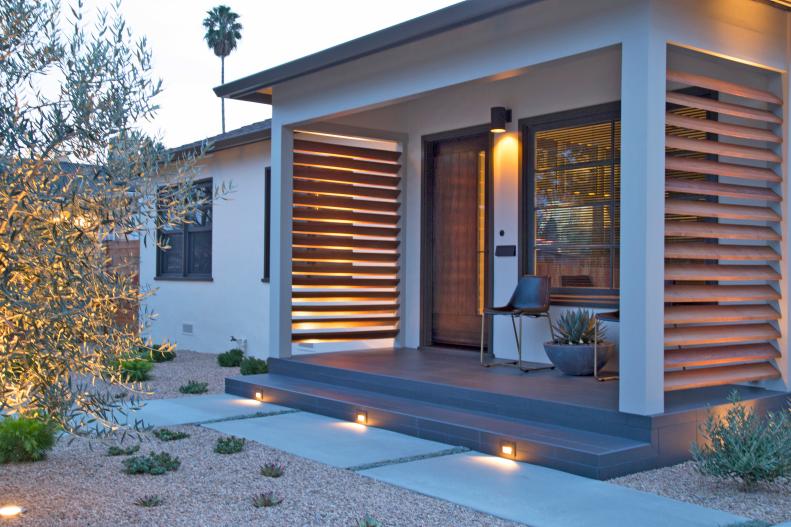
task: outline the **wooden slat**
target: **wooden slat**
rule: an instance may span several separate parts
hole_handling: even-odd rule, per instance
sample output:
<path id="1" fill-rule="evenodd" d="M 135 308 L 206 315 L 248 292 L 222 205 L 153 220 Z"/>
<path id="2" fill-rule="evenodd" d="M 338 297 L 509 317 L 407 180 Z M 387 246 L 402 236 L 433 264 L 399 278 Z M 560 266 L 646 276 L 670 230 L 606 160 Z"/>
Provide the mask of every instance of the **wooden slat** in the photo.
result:
<path id="1" fill-rule="evenodd" d="M 294 262 L 292 266 L 292 271 L 296 273 L 314 274 L 319 273 L 345 274 L 359 276 L 373 275 L 392 276 L 397 275 L 400 268 L 397 266 L 367 266 L 338 263 L 320 263 Z"/>
<path id="2" fill-rule="evenodd" d="M 397 188 L 400 183 L 400 177 L 396 176 L 388 176 L 365 174 L 350 171 L 313 167 L 307 167 L 297 165 L 293 167 L 293 174 L 295 179 L 305 179 L 349 184 L 379 186 L 382 187 Z"/>
<path id="3" fill-rule="evenodd" d="M 678 305 L 666 306 L 664 312 L 664 320 L 666 325 L 681 324 L 697 324 L 778 320 L 781 315 L 769 304 L 757 304 L 755 305 Z"/>
<path id="4" fill-rule="evenodd" d="M 750 364 L 686 370 L 665 373 L 665 391 L 670 391 L 738 383 L 752 381 L 767 380 L 777 378 L 781 375 L 770 363 L 765 363 Z"/>
<path id="5" fill-rule="evenodd" d="M 368 305 L 326 305 L 302 305 L 292 306 L 292 312 L 296 314 L 305 314 L 304 316 L 308 316 L 307 314 L 323 314 L 329 316 L 340 316 L 344 313 L 364 313 L 368 314 L 379 313 L 386 313 L 397 312 L 400 307 L 396 304 L 382 304 L 378 305 L 374 304 Z"/>
<path id="6" fill-rule="evenodd" d="M 666 156 L 665 165 L 666 169 L 687 172 L 716 175 L 744 179 L 764 181 L 775 183 L 782 181 L 782 178 L 772 170 L 768 168 L 754 167 L 730 163 L 724 163 L 717 161 L 686 158 L 674 156 Z"/>
<path id="7" fill-rule="evenodd" d="M 685 116 L 668 112 L 666 115 L 666 122 L 668 125 L 737 138 L 776 143 L 782 143 L 782 138 L 769 130 L 717 121 L 708 119 L 702 119 Z"/>
<path id="8" fill-rule="evenodd" d="M 689 326 L 670 328 L 664 328 L 664 341 L 666 347 L 715 344 L 742 343 L 772 340 L 780 337 L 780 333 L 769 323 L 762 324 L 716 325 L 708 326 Z"/>
<path id="9" fill-rule="evenodd" d="M 292 251 L 292 260 L 327 261 L 331 263 L 350 262 L 377 262 L 398 263 L 398 254 L 394 253 L 365 252 L 346 250 L 294 248 Z"/>
<path id="10" fill-rule="evenodd" d="M 697 108 L 731 116 L 778 124 L 782 124 L 782 119 L 774 114 L 765 110 L 761 110 L 746 106 L 723 102 L 712 99 L 684 94 L 673 92 L 667 92 L 667 101 L 671 103 L 689 107 Z"/>
<path id="11" fill-rule="evenodd" d="M 333 342 L 376 339 L 385 338 L 394 338 L 398 333 L 398 329 L 389 329 L 385 330 L 351 331 L 335 332 L 331 332 L 292 333 L 292 342 L 298 342 L 312 341 Z"/>
<path id="12" fill-rule="evenodd" d="M 730 245 L 724 244 L 679 242 L 670 242 L 665 245 L 665 258 L 688 259 L 720 260 L 759 261 L 775 261 L 780 260 L 780 255 L 769 246 Z"/>
<path id="13" fill-rule="evenodd" d="M 775 202 L 779 202 L 783 199 L 775 192 L 769 188 L 730 184 L 692 179 L 679 178 L 668 176 L 666 178 L 666 191 L 672 192 L 710 196 L 727 197 L 739 199 L 746 199 Z"/>
<path id="14" fill-rule="evenodd" d="M 731 346 L 717 346 L 693 348 L 685 348 L 665 351 L 664 362 L 666 369 L 672 369 L 696 367 L 705 367 L 764 362 L 777 358 L 781 354 L 769 343 L 760 343 Z"/>
<path id="15" fill-rule="evenodd" d="M 768 285 L 666 285 L 664 294 L 665 302 L 715 302 L 738 301 L 753 301 L 776 300 L 780 298 L 780 294 L 775 289 Z"/>
<path id="16" fill-rule="evenodd" d="M 739 145 L 717 141 L 697 139 L 692 139 L 678 136 L 666 135 L 665 147 L 717 155 L 722 156 L 778 163 L 782 161 L 781 157 L 768 149 Z"/>
<path id="17" fill-rule="evenodd" d="M 396 226 L 400 219 L 400 215 L 380 214 L 363 212 L 340 210 L 319 209 L 295 206 L 293 210 L 293 218 L 296 220 L 310 220 L 342 221 L 358 223 L 364 223 Z"/>
<path id="18" fill-rule="evenodd" d="M 292 239 L 294 247 L 305 247 L 328 248 L 374 249 L 381 250 L 393 250 L 398 248 L 400 242 L 396 240 L 364 239 L 353 238 L 344 236 L 331 236 L 294 234 Z"/>
<path id="19" fill-rule="evenodd" d="M 666 199 L 666 213 L 693 216 L 762 221 L 779 221 L 781 218 L 775 211 L 767 207 L 730 204 L 696 200 Z"/>
<path id="20" fill-rule="evenodd" d="M 311 286 L 315 287 L 330 286 L 365 287 L 375 288 L 379 287 L 383 288 L 396 287 L 400 281 L 398 278 L 359 278 L 348 276 L 316 276 L 296 275 L 292 277 L 292 284 L 296 286 Z"/>
<path id="21" fill-rule="evenodd" d="M 400 189 L 384 188 L 365 186 L 355 186 L 351 185 L 300 179 L 294 179 L 294 190 L 301 192 L 326 194 L 350 197 L 370 198 L 396 200 L 400 193 Z"/>
<path id="22" fill-rule="evenodd" d="M 323 318 L 301 319 L 292 319 L 292 329 L 296 331 L 303 330 L 319 331 L 333 329 L 346 329 L 382 326 L 392 326 L 398 324 L 399 317 L 351 317 L 335 319 Z"/>
<path id="23" fill-rule="evenodd" d="M 294 149 L 302 151 L 329 154 L 348 156 L 357 158 L 368 159 L 387 162 L 398 162 L 401 156 L 401 152 L 369 148 L 319 142 L 300 139 L 294 139 Z"/>
<path id="24" fill-rule="evenodd" d="M 392 164 L 346 158 L 323 156 L 299 153 L 293 153 L 293 163 L 297 165 L 307 165 L 323 167 L 331 167 L 350 170 L 389 174 L 398 174 L 400 170 L 400 164 Z"/>
<path id="25" fill-rule="evenodd" d="M 353 302 L 357 301 L 362 302 L 367 302 L 380 300 L 385 301 L 396 301 L 398 298 L 398 291 L 389 292 L 365 291 L 348 291 L 344 290 L 334 291 L 312 291 L 292 290 L 292 297 L 294 300 L 305 301 L 312 301 L 308 299 L 317 299 L 322 301 L 335 302 Z"/>
<path id="26" fill-rule="evenodd" d="M 747 86 L 702 75 L 672 70 L 667 70 L 667 80 L 691 86 L 695 86 L 710 89 L 719 92 L 778 105 L 782 104 L 782 99 L 768 91 Z"/>
<path id="27" fill-rule="evenodd" d="M 399 210 L 400 204 L 396 202 L 376 201 L 343 197 L 307 194 L 295 191 L 293 197 L 293 202 L 294 206 L 304 206 L 328 208 L 338 208 L 361 211 L 384 212 L 391 212 L 395 213 Z"/>
<path id="28" fill-rule="evenodd" d="M 348 224 L 328 222 L 293 221 L 293 232 L 306 233 L 314 233 L 347 234 L 362 236 L 396 237 L 401 230 L 396 227 L 381 227 L 363 226 Z"/>
<path id="29" fill-rule="evenodd" d="M 665 236 L 699 238 L 729 239 L 752 240 L 770 240 L 775 241 L 781 239 L 780 235 L 770 227 L 745 225 L 737 225 L 707 222 L 666 221 L 665 226 Z"/>
<path id="30" fill-rule="evenodd" d="M 777 280 L 782 276 L 770 266 L 766 265 L 723 265 L 715 264 L 683 263 L 669 260 L 665 265 L 665 280 L 694 281 L 706 281 L 710 280 L 731 281 Z"/>

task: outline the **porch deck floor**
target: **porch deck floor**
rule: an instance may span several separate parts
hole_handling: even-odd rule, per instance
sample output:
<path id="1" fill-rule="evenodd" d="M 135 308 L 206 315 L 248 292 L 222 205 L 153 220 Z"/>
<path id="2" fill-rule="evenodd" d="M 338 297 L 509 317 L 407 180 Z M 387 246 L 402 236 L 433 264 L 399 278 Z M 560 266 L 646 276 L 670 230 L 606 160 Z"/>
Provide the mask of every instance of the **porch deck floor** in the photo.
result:
<path id="1" fill-rule="evenodd" d="M 460 387 L 502 394 L 618 412 L 618 381 L 598 381 L 592 377 L 568 377 L 557 370 L 541 370 L 524 373 L 515 368 L 498 366 L 487 368 L 480 366 L 478 352 L 454 349 L 430 348 L 420 350 L 408 348 L 383 348 L 367 350 L 335 352 L 292 356 L 290 360 L 330 367 Z M 745 400 L 768 392 L 762 388 L 731 385 L 667 393 L 665 397 L 665 414 L 690 410 L 727 402 L 728 395 L 736 388 Z"/>

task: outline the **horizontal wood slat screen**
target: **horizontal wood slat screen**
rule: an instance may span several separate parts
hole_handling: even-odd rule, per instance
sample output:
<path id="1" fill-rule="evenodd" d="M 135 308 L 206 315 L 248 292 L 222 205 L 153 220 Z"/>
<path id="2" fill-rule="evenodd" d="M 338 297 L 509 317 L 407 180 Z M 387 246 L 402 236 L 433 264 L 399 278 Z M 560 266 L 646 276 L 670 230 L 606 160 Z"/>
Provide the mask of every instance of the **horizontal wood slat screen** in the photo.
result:
<path id="1" fill-rule="evenodd" d="M 709 96 L 692 95 L 670 89 L 667 93 L 666 135 L 665 318 L 665 391 L 671 391 L 777 378 L 779 374 L 772 361 L 780 355 L 777 343 L 780 333 L 776 326 L 780 316 L 777 304 L 781 299 L 778 286 L 780 255 L 773 245 L 781 240 L 779 204 L 783 198 L 779 192 L 782 137 L 779 130 L 782 100 L 768 91 L 687 72 L 667 71 L 667 81 L 673 84 L 713 91 Z"/>
<path id="2" fill-rule="evenodd" d="M 294 139 L 294 152 L 292 286 L 292 341 L 304 343 L 340 342 L 396 337 L 399 324 L 399 276 L 401 181 L 400 174 L 400 152 L 348 145 L 328 135 L 320 141 Z"/>

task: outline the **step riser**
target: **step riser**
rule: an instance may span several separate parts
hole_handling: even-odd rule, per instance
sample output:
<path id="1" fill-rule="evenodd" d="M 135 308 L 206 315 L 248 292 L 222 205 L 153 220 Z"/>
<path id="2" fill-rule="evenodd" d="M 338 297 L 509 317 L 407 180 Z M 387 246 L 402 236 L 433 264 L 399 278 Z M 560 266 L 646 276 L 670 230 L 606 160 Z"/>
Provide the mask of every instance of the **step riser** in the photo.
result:
<path id="1" fill-rule="evenodd" d="M 615 435 L 641 441 L 651 441 L 651 425 L 648 417 L 596 410 L 570 405 L 474 390 L 364 372 L 359 372 L 271 358 L 269 362 L 270 372 L 343 387 L 364 390 L 472 411 L 482 412 L 512 419 L 523 419 L 599 433 Z M 529 374 L 525 374 L 525 383 L 530 381 Z"/>
<path id="2" fill-rule="evenodd" d="M 369 425 L 455 446 L 461 446 L 492 455 L 499 455 L 502 440 L 512 441 L 516 444 L 517 460 L 540 465 L 596 479 L 607 479 L 624 475 L 655 466 L 655 450 L 649 445 L 633 449 L 627 453 L 598 455 L 552 444 L 551 440 L 544 442 L 526 438 L 509 437 L 469 427 L 346 402 L 267 386 L 261 386 L 226 378 L 226 393 L 254 399 L 256 391 L 260 391 L 267 402 L 353 422 L 358 410 L 365 409 L 368 415 Z"/>

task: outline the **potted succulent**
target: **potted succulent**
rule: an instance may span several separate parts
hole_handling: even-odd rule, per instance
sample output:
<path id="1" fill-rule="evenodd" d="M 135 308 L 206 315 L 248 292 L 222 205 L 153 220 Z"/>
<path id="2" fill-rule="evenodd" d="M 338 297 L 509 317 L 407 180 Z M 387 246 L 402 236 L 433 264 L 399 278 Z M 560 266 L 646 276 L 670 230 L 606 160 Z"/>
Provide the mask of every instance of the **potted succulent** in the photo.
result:
<path id="1" fill-rule="evenodd" d="M 544 348 L 551 362 L 565 374 L 577 376 L 592 375 L 594 371 L 594 341 L 597 340 L 597 369 L 601 368 L 610 357 L 614 348 L 614 344 L 604 340 L 605 330 L 600 321 L 596 319 L 590 310 L 580 308 L 564 312 L 554 326 L 554 340 L 544 343 Z"/>

